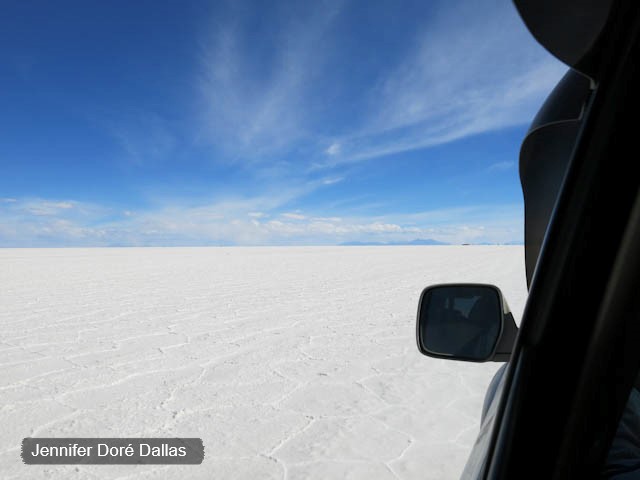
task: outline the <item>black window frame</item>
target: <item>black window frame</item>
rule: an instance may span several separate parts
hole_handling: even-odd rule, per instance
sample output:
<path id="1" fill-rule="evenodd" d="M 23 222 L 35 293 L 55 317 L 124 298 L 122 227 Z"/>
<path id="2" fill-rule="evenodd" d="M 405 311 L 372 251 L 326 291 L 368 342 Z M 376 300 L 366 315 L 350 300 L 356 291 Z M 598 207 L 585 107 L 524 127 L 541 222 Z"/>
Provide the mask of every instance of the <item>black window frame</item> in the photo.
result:
<path id="1" fill-rule="evenodd" d="M 621 0 L 614 6 L 599 48 L 595 91 L 585 112 L 584 119 L 538 260 L 515 348 L 507 372 L 482 479 L 598 478 L 640 364 L 640 294 L 640 220 L 639 177 L 633 173 L 636 167 L 624 160 L 638 149 L 637 123 L 632 120 L 640 109 L 640 6 L 630 0 Z"/>

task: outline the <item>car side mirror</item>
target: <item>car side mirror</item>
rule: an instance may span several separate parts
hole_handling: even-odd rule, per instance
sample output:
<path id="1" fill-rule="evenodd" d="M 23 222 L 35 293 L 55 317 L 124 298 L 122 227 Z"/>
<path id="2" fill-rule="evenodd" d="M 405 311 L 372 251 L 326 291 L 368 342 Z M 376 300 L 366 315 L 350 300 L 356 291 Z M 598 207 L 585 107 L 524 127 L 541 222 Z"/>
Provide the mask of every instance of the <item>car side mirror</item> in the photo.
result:
<path id="1" fill-rule="evenodd" d="M 423 291 L 419 301 L 416 330 L 418 349 L 424 355 L 439 358 L 477 362 L 495 361 L 504 362 L 509 360 L 518 331 L 514 319 L 500 290 L 493 285 L 479 284 L 444 284 L 426 287 Z"/>

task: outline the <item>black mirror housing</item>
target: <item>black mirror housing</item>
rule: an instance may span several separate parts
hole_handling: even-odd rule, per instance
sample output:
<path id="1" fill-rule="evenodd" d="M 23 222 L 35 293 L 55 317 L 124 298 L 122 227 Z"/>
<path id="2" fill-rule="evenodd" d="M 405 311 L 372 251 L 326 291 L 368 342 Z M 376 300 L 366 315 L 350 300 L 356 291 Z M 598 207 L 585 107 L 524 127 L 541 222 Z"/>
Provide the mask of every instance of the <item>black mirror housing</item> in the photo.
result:
<path id="1" fill-rule="evenodd" d="M 417 313 L 416 332 L 418 350 L 425 355 L 438 358 L 477 362 L 497 361 L 506 362 L 510 358 L 518 331 L 515 321 L 501 292 L 496 286 L 484 284 L 442 284 L 426 287 L 421 294 Z"/>

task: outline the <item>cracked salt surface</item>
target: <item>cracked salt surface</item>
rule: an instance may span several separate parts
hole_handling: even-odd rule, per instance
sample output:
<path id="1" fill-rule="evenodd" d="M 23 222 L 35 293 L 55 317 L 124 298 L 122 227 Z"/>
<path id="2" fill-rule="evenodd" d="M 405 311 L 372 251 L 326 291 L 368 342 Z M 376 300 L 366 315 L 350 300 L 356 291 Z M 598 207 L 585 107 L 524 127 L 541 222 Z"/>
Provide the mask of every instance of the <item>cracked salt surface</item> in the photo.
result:
<path id="1" fill-rule="evenodd" d="M 111 249 L 0 249 L 0 369 L 0 478 L 56 478 L 421 479 L 458 479 L 477 433 L 484 391 L 498 365 L 443 361 L 420 356 L 415 346 L 415 315 L 419 293 L 428 284 L 451 282 L 494 283 L 501 288 L 518 319 L 526 298 L 522 246 L 422 246 L 414 247 L 185 248 Z M 21 439 L 28 436 L 53 437 L 202 437 L 207 455 L 201 466 L 24 466 L 19 459 Z"/>

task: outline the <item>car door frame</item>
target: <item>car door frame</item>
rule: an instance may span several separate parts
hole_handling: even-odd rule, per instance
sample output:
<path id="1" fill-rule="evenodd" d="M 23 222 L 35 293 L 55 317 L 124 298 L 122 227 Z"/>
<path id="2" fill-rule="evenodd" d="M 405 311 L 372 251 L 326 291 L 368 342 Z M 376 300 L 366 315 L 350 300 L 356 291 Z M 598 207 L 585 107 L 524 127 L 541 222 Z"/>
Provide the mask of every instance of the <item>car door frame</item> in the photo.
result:
<path id="1" fill-rule="evenodd" d="M 482 479 L 596 478 L 605 459 L 640 363 L 640 334 L 637 314 L 640 310 L 640 296 L 633 291 L 640 286 L 638 178 L 624 164 L 628 154 L 637 150 L 638 128 L 630 120 L 640 109 L 640 69 L 634 60 L 640 59 L 640 9 L 632 1 L 624 0 L 614 6 L 601 41 L 595 77 L 597 86 L 585 112 L 584 119 L 543 244 L 534 274 L 517 341 L 505 378 Z"/>

